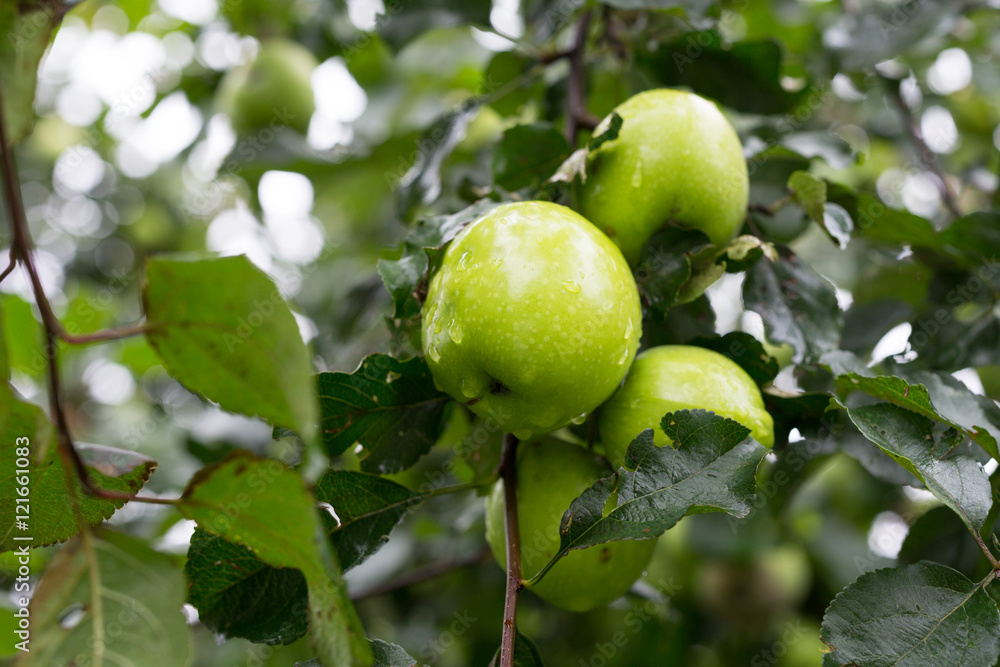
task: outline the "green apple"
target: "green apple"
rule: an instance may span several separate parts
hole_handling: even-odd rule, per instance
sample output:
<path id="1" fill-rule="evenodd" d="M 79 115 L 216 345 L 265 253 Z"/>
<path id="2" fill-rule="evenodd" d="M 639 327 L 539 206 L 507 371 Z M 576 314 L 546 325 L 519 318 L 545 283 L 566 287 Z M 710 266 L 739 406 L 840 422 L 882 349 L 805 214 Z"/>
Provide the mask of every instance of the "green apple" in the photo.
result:
<path id="1" fill-rule="evenodd" d="M 639 433 L 648 428 L 654 429 L 654 443 L 660 447 L 671 443 L 659 425 L 665 413 L 685 409 L 704 409 L 734 420 L 749 428 L 753 437 L 765 447 L 771 447 L 774 441 L 773 420 L 765 408 L 760 391 L 752 379 L 739 365 L 718 352 L 694 346 L 668 345 L 648 349 L 636 357 L 624 384 L 602 408 L 598 420 L 600 433 L 609 461 L 616 467 L 623 465 L 628 446 Z"/>
<path id="2" fill-rule="evenodd" d="M 272 131 L 288 126 L 305 135 L 316 106 L 310 77 L 318 62 L 310 51 L 297 42 L 284 39 L 272 39 L 264 42 L 252 63 L 234 69 L 227 73 L 220 84 L 215 105 L 230 117 L 234 130 L 242 137 L 267 128 Z"/>
<path id="3" fill-rule="evenodd" d="M 609 471 L 598 463 L 598 459 L 584 448 L 550 438 L 519 444 L 517 455 L 517 506 L 522 564 L 522 577 L 527 580 L 541 570 L 560 549 L 559 527 L 562 517 L 574 499 Z M 572 611 L 584 611 L 607 604 L 624 594 L 642 573 L 655 548 L 656 540 L 624 540 L 571 551 L 557 562 L 541 580 L 529 589 L 556 606 Z M 486 502 L 486 534 L 492 552 L 500 566 L 506 568 L 503 482 L 498 480 Z"/>
<path id="4" fill-rule="evenodd" d="M 638 261 L 642 246 L 651 235 L 669 221 L 702 231 L 718 246 L 725 245 L 741 229 L 746 213 L 749 185 L 747 168 L 740 141 L 734 129 L 715 104 L 697 95 L 677 90 L 659 89 L 643 92 L 631 97 L 615 109 L 624 122 L 617 138 L 603 144 L 588 156 L 587 176 L 579 191 L 578 210 L 616 242 L 631 265 Z M 608 127 L 610 116 L 594 132 L 598 135 Z"/>
<path id="5" fill-rule="evenodd" d="M 595 409 L 616 390 L 635 356 L 641 327 L 640 303 L 634 278 L 617 247 L 585 219 L 566 207 L 544 202 L 518 202 L 499 206 L 468 225 L 449 245 L 429 285 L 422 321 L 422 347 L 436 385 L 481 417 L 524 439 L 557 429 Z"/>

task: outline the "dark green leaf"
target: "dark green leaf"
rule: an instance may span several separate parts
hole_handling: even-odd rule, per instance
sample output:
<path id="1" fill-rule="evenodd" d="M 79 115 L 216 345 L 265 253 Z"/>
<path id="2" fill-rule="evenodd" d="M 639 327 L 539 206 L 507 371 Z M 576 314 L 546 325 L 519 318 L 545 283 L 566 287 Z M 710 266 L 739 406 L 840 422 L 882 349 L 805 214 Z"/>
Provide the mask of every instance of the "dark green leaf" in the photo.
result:
<path id="1" fill-rule="evenodd" d="M 779 41 L 770 40 L 738 42 L 728 47 L 724 46 L 718 33 L 710 31 L 687 34 L 678 40 L 650 52 L 640 54 L 640 62 L 644 62 L 661 82 L 668 86 L 685 86 L 726 106 L 748 113 L 775 114 L 788 111 L 805 96 L 805 91 L 794 93 L 786 91 L 781 84 L 781 68 L 782 54 Z"/>
<path id="2" fill-rule="evenodd" d="M 517 116 L 523 106 L 531 100 L 542 96 L 544 85 L 541 76 L 531 81 L 523 81 L 524 85 L 514 84 L 537 63 L 537 59 L 512 51 L 505 51 L 494 55 L 483 75 L 482 94 L 490 96 L 489 105 L 503 116 Z M 498 96 L 490 95 L 502 89 L 507 91 Z"/>
<path id="3" fill-rule="evenodd" d="M 689 513 L 724 511 L 740 518 L 751 510 L 755 495 L 755 471 L 765 452 L 764 448 L 749 436 L 749 430 L 736 422 L 703 410 L 682 410 L 665 415 L 661 425 L 675 446 L 661 448 L 653 445 L 653 429 L 644 430 L 629 446 L 624 466 L 614 475 L 598 481 L 574 500 L 562 519 L 560 555 L 572 550 L 623 539 L 650 539 L 660 535 Z M 616 495 L 615 507 L 605 514 L 606 503 Z"/>
<path id="4" fill-rule="evenodd" d="M 870 353 L 876 344 L 894 327 L 908 320 L 914 313 L 914 309 L 904 301 L 896 299 L 881 299 L 865 303 L 856 302 L 844 313 L 844 327 L 841 348 L 862 355 Z"/>
<path id="5" fill-rule="evenodd" d="M 67 543 L 46 567 L 45 574 L 30 602 L 30 652 L 24 653 L 17 664 L 26 667 L 46 667 L 96 664 L 98 645 L 103 647 L 104 665 L 156 665 L 160 667 L 186 667 L 192 658 L 191 637 L 181 609 L 184 602 L 184 577 L 172 558 L 156 552 L 138 539 L 107 531 L 91 537 L 93 561 L 88 558 L 88 550 L 79 537 Z M 94 604 L 95 588 L 91 579 L 96 573 L 99 577 L 100 605 Z M 72 624 L 65 622 L 78 613 Z"/>
<path id="6" fill-rule="evenodd" d="M 816 360 L 823 353 L 837 348 L 843 321 L 833 285 L 810 268 L 802 259 L 785 249 L 777 261 L 759 261 L 748 271 L 743 290 L 743 298 L 746 309 L 759 313 L 763 319 L 767 339 L 774 344 L 788 343 L 795 348 L 795 362 Z"/>
<path id="7" fill-rule="evenodd" d="M 899 561 L 908 564 L 926 560 L 946 565 L 957 570 L 966 576 L 980 578 L 987 573 L 989 566 L 978 546 L 959 517 L 947 507 L 939 506 L 932 508 L 918 518 L 910 528 L 899 553 Z"/>
<path id="8" fill-rule="evenodd" d="M 544 661 L 542 660 L 541 653 L 534 642 L 520 631 L 516 631 L 514 647 L 513 663 L 515 667 L 544 667 Z M 500 650 L 498 649 L 488 667 L 497 667 L 500 663 Z"/>
<path id="9" fill-rule="evenodd" d="M 407 654 L 403 648 L 395 644 L 389 643 L 382 640 L 375 639 L 370 641 L 375 660 L 374 667 L 413 667 L 418 664 L 416 660 Z"/>
<path id="10" fill-rule="evenodd" d="M 10 518 L 0 530 L 0 552 L 12 550 L 20 546 L 38 547 L 58 543 L 78 533 L 80 528 L 73 513 L 68 511 L 70 501 L 62 458 L 58 452 L 53 427 L 40 408 L 22 401 L 6 382 L 0 388 L 0 514 Z M 152 459 L 134 452 L 95 445 L 77 444 L 77 451 L 87 468 L 91 481 L 101 488 L 115 492 L 133 494 L 140 490 L 157 465 Z M 125 504 L 124 500 L 99 498 L 85 492 L 76 477 L 72 477 L 73 492 L 87 525 L 96 525 L 108 518 Z M 30 515 L 24 515 L 25 528 L 19 528 L 16 519 L 21 517 L 16 498 L 30 498 Z M 29 459 L 30 465 L 25 468 L 18 463 Z M 29 535 L 32 541 L 18 540 Z M 26 489 L 26 496 L 19 491 Z"/>
<path id="11" fill-rule="evenodd" d="M 795 171 L 789 178 L 787 186 L 793 198 L 802 208 L 808 217 L 822 225 L 824 217 L 824 209 L 826 202 L 826 183 L 804 171 Z"/>
<path id="12" fill-rule="evenodd" d="M 479 102 L 470 99 L 455 110 L 446 113 L 433 123 L 423 134 L 418 142 L 416 160 L 400 181 L 396 190 L 396 211 L 400 218 L 409 221 L 421 205 L 428 204 L 437 199 L 441 192 L 441 168 L 444 161 L 451 153 L 455 146 L 464 136 L 467 125 L 479 111 Z"/>
<path id="13" fill-rule="evenodd" d="M 678 301 L 679 293 L 692 276 L 692 265 L 704 250 L 712 248 L 709 238 L 700 230 L 688 230 L 673 226 L 665 226 L 650 237 L 644 245 L 635 272 L 636 279 L 642 301 L 646 308 L 662 317 Z"/>
<path id="14" fill-rule="evenodd" d="M 0 81 L 3 85 L 3 111 L 8 143 L 17 143 L 28 134 L 35 120 L 34 100 L 39 64 L 48 46 L 51 33 L 62 17 L 63 8 L 57 3 L 5 2 L 0 5 L 0 32 L 4 37 L 0 42 Z"/>
<path id="15" fill-rule="evenodd" d="M 916 564 L 879 570 L 865 574 L 839 593 L 825 613 L 820 637 L 832 650 L 823 657 L 823 667 L 862 665 L 868 667 L 889 667 L 893 665 L 954 665 L 958 667 L 987 667 L 995 663 L 1000 652 L 1000 612 L 981 584 L 974 584 L 958 572 L 941 564 L 925 561 Z"/>
<path id="16" fill-rule="evenodd" d="M 715 315 L 708 298 L 703 295 L 694 301 L 673 307 L 662 317 L 648 311 L 644 314 L 641 344 L 642 348 L 671 344 L 685 344 L 699 336 L 707 337 L 715 334 Z"/>
<path id="17" fill-rule="evenodd" d="M 250 548 L 259 559 L 271 566 L 296 568 L 302 572 L 308 585 L 309 634 L 313 646 L 324 662 L 337 665 L 371 664 L 371 652 L 356 612 L 347 595 L 339 568 L 328 550 L 313 498 L 306 489 L 300 476 L 277 461 L 257 458 L 239 450 L 222 462 L 202 469 L 190 481 L 179 503 L 179 509 L 185 517 L 195 520 L 203 530 Z"/>
<path id="18" fill-rule="evenodd" d="M 386 4 L 386 10 L 377 17 L 377 29 L 382 38 L 395 49 L 399 49 L 405 44 L 430 29 L 471 25 L 489 28 L 491 4 L 488 0 L 396 0 Z"/>
<path id="19" fill-rule="evenodd" d="M 430 449 L 442 431 L 445 407 L 450 399 L 435 388 L 430 372 L 422 358 L 414 358 L 404 362 L 383 354 L 375 354 L 366 358 L 354 373 L 322 373 L 317 376 L 321 402 L 322 420 L 321 425 L 323 442 L 331 456 L 338 456 L 357 441 L 365 447 L 367 455 L 362 462 L 363 470 L 383 473 L 400 471 L 410 466 Z"/>
<path id="20" fill-rule="evenodd" d="M 925 417 L 895 405 L 881 403 L 848 410 L 849 416 L 865 437 L 874 443 L 919 480 L 943 503 L 959 515 L 970 529 L 979 532 L 992 504 L 992 496 L 988 477 L 977 461 L 968 455 L 955 455 L 944 458 L 948 447 L 941 447 L 934 441 L 933 422 Z"/>
<path id="21" fill-rule="evenodd" d="M 713 350 L 727 356 L 743 368 L 759 386 L 770 383 L 776 376 L 779 370 L 779 365 L 777 361 L 766 353 L 762 345 L 756 338 L 744 332 L 730 332 L 724 336 L 706 337 L 700 337 L 692 340 L 690 344 Z"/>
<path id="22" fill-rule="evenodd" d="M 308 627 L 308 592 L 305 579 L 298 569 L 273 567 L 260 560 L 251 549 L 196 528 L 192 537 L 185 568 L 188 584 L 189 601 L 198 609 L 200 622 L 214 632 L 227 637 L 238 637 L 265 644 L 288 644 L 305 635 Z"/>
<path id="23" fill-rule="evenodd" d="M 997 359 L 997 351 L 1000 347 L 1000 320 L 990 311 L 970 322 L 959 320 L 952 315 L 951 311 L 935 304 L 911 319 L 912 329 L 908 341 L 911 347 L 918 355 L 919 363 L 937 370 L 954 371 L 964 368 L 994 364 Z"/>
<path id="24" fill-rule="evenodd" d="M 963 264 L 970 268 L 977 269 L 981 278 L 986 273 L 989 278 L 996 278 L 1000 269 L 997 263 L 997 258 L 1000 254 L 1000 213 L 994 212 L 977 212 L 957 219 L 940 233 L 940 240 L 945 250 L 952 253 L 957 253 Z"/>
<path id="25" fill-rule="evenodd" d="M 844 12 L 840 21 L 827 28 L 824 41 L 832 52 L 840 57 L 841 67 L 847 70 L 862 70 L 910 49 L 922 39 L 931 34 L 943 34 L 950 30 L 954 20 L 953 5 L 945 0 L 911 0 L 902 3 L 861 5 L 858 12 Z"/>
<path id="26" fill-rule="evenodd" d="M 617 112 L 613 112 L 607 122 L 607 127 L 601 132 L 590 139 L 587 146 L 587 151 L 594 151 L 607 142 L 616 139 L 623 125 L 623 119 Z"/>
<path id="27" fill-rule="evenodd" d="M 570 148 L 562 134 L 547 122 L 528 125 L 517 125 L 505 131 L 500 142 L 494 149 L 492 156 L 492 171 L 495 183 L 508 190 L 516 190 L 540 183 L 549 177 L 569 154 Z"/>
<path id="28" fill-rule="evenodd" d="M 315 485 L 314 493 L 319 501 L 330 504 L 336 514 L 336 518 L 325 511 L 321 516 L 325 529 L 329 534 L 339 562 L 345 571 L 361 563 L 377 551 L 388 539 L 389 534 L 411 508 L 420 503 L 422 499 L 420 495 L 401 485 L 373 474 L 342 470 L 328 470 Z"/>
<path id="29" fill-rule="evenodd" d="M 841 185 L 828 184 L 827 200 L 843 207 L 854 223 L 854 234 L 873 242 L 898 246 L 910 245 L 933 249 L 939 247 L 940 241 L 932 223 L 925 219 L 910 213 L 888 207 L 872 195 L 853 192 Z"/>
<path id="30" fill-rule="evenodd" d="M 147 264 L 143 296 L 148 340 L 163 360 L 166 369 L 185 386 L 231 411 L 263 418 L 278 426 L 291 428 L 308 441 L 315 435 L 318 409 L 312 376 L 312 360 L 293 314 L 273 282 L 244 256 L 204 259 L 156 257 Z"/>
<path id="31" fill-rule="evenodd" d="M 822 220 L 822 224 L 827 233 L 838 245 L 842 249 L 846 247 L 850 241 L 854 229 L 854 225 L 849 213 L 842 207 L 835 203 L 830 202 L 825 205 Z"/>

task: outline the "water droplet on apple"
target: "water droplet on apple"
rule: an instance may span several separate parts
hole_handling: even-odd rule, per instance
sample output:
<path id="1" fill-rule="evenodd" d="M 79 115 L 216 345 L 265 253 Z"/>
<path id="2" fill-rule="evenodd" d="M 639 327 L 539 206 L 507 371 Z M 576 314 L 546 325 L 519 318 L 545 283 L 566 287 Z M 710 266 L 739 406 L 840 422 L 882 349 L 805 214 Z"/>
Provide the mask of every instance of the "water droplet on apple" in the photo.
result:
<path id="1" fill-rule="evenodd" d="M 513 431 L 513 435 L 520 440 L 525 440 L 529 439 L 532 435 L 532 431 L 527 429 L 517 430 Z"/>
<path id="2" fill-rule="evenodd" d="M 476 381 L 470 377 L 463 377 L 460 384 L 460 391 L 464 398 L 471 399 L 477 397 L 481 392 L 483 388 L 481 383 Z"/>
<path id="3" fill-rule="evenodd" d="M 641 399 L 635 398 L 630 401 L 630 408 L 633 409 L 638 409 L 640 405 L 641 401 Z"/>
<path id="4" fill-rule="evenodd" d="M 582 412 L 581 414 L 571 419 L 571 423 L 575 425 L 581 424 L 586 420 L 587 414 Z"/>
<path id="5" fill-rule="evenodd" d="M 468 266 L 470 252 L 466 252 L 460 257 L 457 267 L 457 271 L 465 271 Z"/>
<path id="6" fill-rule="evenodd" d="M 626 340 L 630 339 L 634 331 L 633 326 L 631 319 L 627 319 L 626 322 L 624 332 L 624 337 Z"/>
<path id="7" fill-rule="evenodd" d="M 641 160 L 636 162 L 635 169 L 631 178 L 631 183 L 632 187 L 637 188 L 641 187 L 642 183 L 642 165 Z"/>
<path id="8" fill-rule="evenodd" d="M 543 237 L 540 235 L 536 235 L 536 239 L 537 243 L 542 244 L 544 241 Z"/>
<path id="9" fill-rule="evenodd" d="M 624 365 L 628 359 L 629 355 L 629 351 L 627 347 L 623 351 L 617 362 L 618 366 Z"/>
<path id="10" fill-rule="evenodd" d="M 435 362 L 439 362 L 441 358 L 440 352 L 435 344 L 431 343 L 428 347 L 427 351 L 427 355 L 431 360 Z"/>
<path id="11" fill-rule="evenodd" d="M 449 326 L 448 333 L 451 338 L 456 344 L 461 344 L 463 336 L 463 332 L 459 323 L 458 320 L 452 320 Z"/>
<path id="12" fill-rule="evenodd" d="M 495 258 L 491 263 L 492 268 L 495 270 L 500 268 L 503 263 L 503 259 L 501 258 Z"/>
<path id="13" fill-rule="evenodd" d="M 580 293 L 581 289 L 580 285 L 572 280 L 567 280 L 562 283 L 563 288 L 567 291 L 571 293 Z"/>

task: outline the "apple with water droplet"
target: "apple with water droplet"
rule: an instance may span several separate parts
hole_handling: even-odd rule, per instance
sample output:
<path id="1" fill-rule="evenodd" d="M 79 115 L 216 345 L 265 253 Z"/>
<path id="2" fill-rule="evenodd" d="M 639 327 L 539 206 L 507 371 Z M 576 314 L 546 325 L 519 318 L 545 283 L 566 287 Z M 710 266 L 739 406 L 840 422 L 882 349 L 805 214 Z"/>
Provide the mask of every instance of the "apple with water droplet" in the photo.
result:
<path id="1" fill-rule="evenodd" d="M 628 99 L 615 109 L 624 121 L 618 137 L 601 145 L 588 156 L 587 178 L 578 191 L 578 210 L 618 245 L 629 262 L 635 264 L 639 259 L 642 246 L 653 233 L 669 222 L 703 231 L 716 246 L 725 246 L 741 228 L 745 219 L 749 189 L 748 172 L 739 138 L 732 126 L 714 103 L 693 93 L 668 89 L 656 89 L 642 92 Z M 610 115 L 595 129 L 595 135 L 605 132 L 610 122 Z"/>
<path id="2" fill-rule="evenodd" d="M 523 578 L 528 579 L 542 569 L 560 549 L 559 527 L 563 516 L 574 499 L 602 477 L 612 472 L 600 464 L 594 455 L 582 447 L 550 438 L 520 444 L 517 453 L 517 506 Z M 541 580 L 528 589 L 555 605 L 571 611 L 584 611 L 607 604 L 626 593 L 645 568 L 656 546 L 656 539 L 644 540 L 622 540 L 571 551 L 557 562 Z M 487 499 L 486 526 L 487 540 L 498 563 L 506 567 L 504 512 L 504 482 L 498 480 Z"/>
<path id="3" fill-rule="evenodd" d="M 608 459 L 616 468 L 624 464 L 627 448 L 634 438 L 646 428 L 654 428 L 654 443 L 661 447 L 672 443 L 659 426 L 665 413 L 681 410 L 703 409 L 738 422 L 750 429 L 752 436 L 763 446 L 770 448 L 774 441 L 773 419 L 766 409 L 759 388 L 750 376 L 735 362 L 718 352 L 694 346 L 668 345 L 648 349 L 637 356 L 623 385 L 601 409 L 598 421 L 601 437 Z"/>
<path id="4" fill-rule="evenodd" d="M 615 391 L 628 370 L 638 348 L 641 318 L 638 290 L 628 266 L 616 245 L 575 211 L 549 202 L 515 202 L 497 207 L 469 224 L 450 244 L 429 284 L 422 320 L 422 346 L 436 385 L 480 416 L 523 439 L 561 427 L 593 410 Z"/>

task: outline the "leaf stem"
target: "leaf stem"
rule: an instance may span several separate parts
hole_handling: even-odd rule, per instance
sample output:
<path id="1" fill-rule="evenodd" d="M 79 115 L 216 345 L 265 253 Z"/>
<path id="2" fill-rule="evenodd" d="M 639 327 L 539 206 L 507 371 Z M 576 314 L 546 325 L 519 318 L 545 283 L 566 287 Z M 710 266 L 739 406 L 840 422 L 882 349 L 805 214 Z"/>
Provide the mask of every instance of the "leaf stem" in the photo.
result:
<path id="1" fill-rule="evenodd" d="M 506 545 L 507 576 L 502 637 L 500 651 L 500 667 L 514 667 L 514 645 L 516 634 L 516 620 L 519 594 L 524 585 L 521 579 L 521 560 L 517 505 L 517 480 L 516 451 L 519 440 L 510 433 L 504 435 L 501 457 L 500 472 L 504 485 L 504 518 Z"/>

